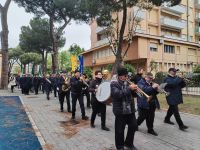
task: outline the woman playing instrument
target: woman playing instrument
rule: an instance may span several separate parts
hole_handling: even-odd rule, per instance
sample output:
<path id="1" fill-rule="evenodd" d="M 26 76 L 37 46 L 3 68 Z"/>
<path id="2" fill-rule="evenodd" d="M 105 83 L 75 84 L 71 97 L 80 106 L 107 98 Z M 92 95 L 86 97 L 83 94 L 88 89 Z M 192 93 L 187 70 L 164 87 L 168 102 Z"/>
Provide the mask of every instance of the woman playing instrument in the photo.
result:
<path id="1" fill-rule="evenodd" d="M 106 127 L 106 104 L 98 102 L 96 98 L 96 92 L 99 85 L 101 84 L 102 80 L 102 75 L 101 71 L 95 71 L 95 79 L 91 81 L 91 83 L 89 89 L 89 90 L 92 94 L 91 99 L 92 111 L 91 120 L 91 124 L 90 124 L 92 128 L 95 128 L 95 125 L 94 124 L 97 113 L 101 113 L 101 126 L 102 130 L 109 131 L 110 129 Z"/>
<path id="2" fill-rule="evenodd" d="M 146 124 L 148 129 L 148 133 L 157 136 L 158 134 L 154 131 L 153 126 L 155 116 L 155 112 L 156 108 L 160 109 L 160 106 L 156 95 L 158 94 L 157 88 L 158 90 L 159 85 L 155 83 L 152 83 L 153 78 L 153 74 L 149 72 L 150 73 L 146 73 L 145 77 L 141 79 L 138 83 L 139 88 L 147 94 L 151 96 L 151 99 L 149 100 L 144 96 L 139 96 L 137 97 L 138 115 L 137 122 L 138 126 L 141 125 L 144 120 L 146 120 Z"/>

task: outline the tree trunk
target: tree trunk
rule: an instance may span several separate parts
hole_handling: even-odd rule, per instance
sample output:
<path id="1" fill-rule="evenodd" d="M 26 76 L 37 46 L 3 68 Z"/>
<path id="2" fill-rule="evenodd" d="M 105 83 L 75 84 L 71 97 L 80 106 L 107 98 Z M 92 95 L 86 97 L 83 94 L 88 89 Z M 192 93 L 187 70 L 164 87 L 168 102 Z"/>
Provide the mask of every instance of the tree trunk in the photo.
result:
<path id="1" fill-rule="evenodd" d="M 47 59 L 48 53 L 46 53 L 45 57 L 44 60 L 45 58 L 44 63 L 45 61 L 44 66 L 44 74 L 48 73 L 47 72 Z"/>
<path id="2" fill-rule="evenodd" d="M 45 63 L 45 54 L 43 50 L 42 57 L 42 74 L 46 74 Z"/>
<path id="3" fill-rule="evenodd" d="M 52 47 L 53 52 L 52 63 L 52 72 L 55 73 L 58 71 L 58 38 L 57 40 L 56 35 L 54 31 L 54 20 L 51 16 L 49 20 L 50 22 L 50 33 L 52 41 L 53 49 Z"/>
<path id="4" fill-rule="evenodd" d="M 114 65 L 112 69 L 112 73 L 111 74 L 113 75 L 117 73 L 117 69 L 121 66 L 123 66 L 122 50 L 123 44 L 123 38 L 125 30 L 127 17 L 127 13 L 126 0 L 123 0 L 123 15 L 122 22 L 119 35 L 119 39 L 118 40 L 119 42 L 117 47 L 118 47 L 115 61 Z"/>
<path id="5" fill-rule="evenodd" d="M 2 55 L 2 62 L 1 79 L 1 88 L 5 89 L 9 88 L 7 87 L 8 85 L 8 67 L 9 69 L 8 62 L 8 36 L 9 30 L 8 32 L 7 16 L 8 9 L 10 4 L 11 0 L 7 0 L 4 7 L 3 8 L 1 4 L 0 4 L 1 20 L 2 31 L 1 34 L 1 39 Z"/>

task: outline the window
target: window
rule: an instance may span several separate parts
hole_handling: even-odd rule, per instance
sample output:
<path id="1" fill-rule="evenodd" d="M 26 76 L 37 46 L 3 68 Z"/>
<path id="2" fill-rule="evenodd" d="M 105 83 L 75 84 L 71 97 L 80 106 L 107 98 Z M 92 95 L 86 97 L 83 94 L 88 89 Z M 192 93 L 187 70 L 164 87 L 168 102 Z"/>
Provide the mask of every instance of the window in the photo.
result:
<path id="1" fill-rule="evenodd" d="M 174 46 L 170 45 L 164 45 L 164 53 L 175 53 L 175 49 Z"/>
<path id="2" fill-rule="evenodd" d="M 150 51 L 153 52 L 157 52 L 158 50 L 157 51 L 158 47 L 157 49 L 157 44 L 153 43 L 150 43 Z"/>

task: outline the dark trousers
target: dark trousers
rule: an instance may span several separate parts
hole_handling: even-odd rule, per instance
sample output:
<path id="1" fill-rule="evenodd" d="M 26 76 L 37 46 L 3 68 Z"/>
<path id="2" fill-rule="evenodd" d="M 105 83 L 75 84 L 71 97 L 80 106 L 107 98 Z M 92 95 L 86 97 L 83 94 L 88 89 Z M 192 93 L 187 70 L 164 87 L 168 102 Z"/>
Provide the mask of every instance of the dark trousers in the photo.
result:
<path id="1" fill-rule="evenodd" d="M 155 112 L 156 108 L 155 106 L 151 106 L 151 104 L 149 109 L 146 109 L 138 108 L 138 115 L 137 122 L 138 126 L 142 124 L 142 123 L 146 118 L 146 125 L 148 129 L 149 130 L 153 130 L 153 125 L 155 116 Z"/>
<path id="2" fill-rule="evenodd" d="M 123 149 L 125 144 L 128 147 L 132 147 L 133 145 L 134 138 L 135 132 L 137 128 L 137 124 L 135 116 L 135 114 L 128 114 L 124 115 L 122 114 L 120 115 L 115 115 L 115 144 L 117 149 Z M 128 125 L 128 129 L 125 141 L 124 140 L 124 134 L 125 126 Z"/>
<path id="3" fill-rule="evenodd" d="M 39 85 L 35 86 L 34 87 L 35 94 L 38 94 Z"/>
<path id="4" fill-rule="evenodd" d="M 179 112 L 178 105 L 169 105 L 169 106 L 166 117 L 165 118 L 166 121 L 169 121 L 172 115 L 174 114 L 174 116 L 179 126 L 183 126 L 183 123 L 180 116 Z"/>
<path id="5" fill-rule="evenodd" d="M 63 110 L 64 100 L 66 96 L 67 105 L 67 108 L 68 112 L 71 111 L 70 97 L 70 91 L 66 91 L 68 92 L 63 92 L 59 93 L 59 98 L 60 106 L 60 110 Z"/>
<path id="6" fill-rule="evenodd" d="M 98 113 L 101 113 L 101 126 L 104 127 L 105 127 L 106 117 L 106 104 L 100 103 L 101 102 L 96 102 L 96 104 L 93 104 L 92 107 L 91 124 L 94 124 L 96 116 Z"/>
<path id="7" fill-rule="evenodd" d="M 57 86 L 54 86 L 53 89 L 54 93 L 54 97 L 57 97 Z"/>
<path id="8" fill-rule="evenodd" d="M 81 110 L 82 116 L 83 118 L 85 115 L 85 110 L 83 100 L 83 95 L 80 93 L 81 94 L 77 93 L 71 93 L 72 101 L 72 117 L 75 117 L 76 107 L 76 103 L 78 99 Z"/>
<path id="9" fill-rule="evenodd" d="M 90 99 L 90 95 L 89 91 L 83 91 L 83 97 L 85 94 L 87 101 L 87 107 L 90 107 L 91 104 Z"/>

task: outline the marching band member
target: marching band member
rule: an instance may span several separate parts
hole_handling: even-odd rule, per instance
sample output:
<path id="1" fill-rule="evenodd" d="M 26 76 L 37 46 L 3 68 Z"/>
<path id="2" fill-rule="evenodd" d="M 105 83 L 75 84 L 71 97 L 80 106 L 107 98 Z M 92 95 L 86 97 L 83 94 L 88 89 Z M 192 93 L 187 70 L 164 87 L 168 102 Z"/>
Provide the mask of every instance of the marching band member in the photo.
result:
<path id="1" fill-rule="evenodd" d="M 52 83 L 51 82 L 49 79 L 50 75 L 48 74 L 44 76 L 43 81 L 44 88 L 46 93 L 47 99 L 48 101 L 50 99 L 49 95 L 52 87 Z"/>
<path id="2" fill-rule="evenodd" d="M 158 94 L 157 88 L 158 90 L 159 85 L 155 83 L 152 84 L 153 76 L 153 74 L 149 72 L 150 73 L 146 73 L 145 77 L 140 80 L 137 85 L 138 85 L 139 88 L 147 94 L 151 96 L 151 99 L 148 101 L 146 97 L 144 95 L 140 97 L 140 96 L 137 97 L 138 115 L 137 122 L 138 126 L 141 125 L 144 120 L 146 120 L 146 124 L 148 129 L 148 133 L 157 136 L 158 134 L 154 131 L 153 126 L 155 115 L 155 111 L 157 107 L 159 110 L 159 103 L 156 95 Z"/>
<path id="3" fill-rule="evenodd" d="M 67 108 L 68 112 L 71 112 L 70 96 L 70 80 L 67 76 L 66 73 L 62 73 L 61 77 L 59 78 L 57 84 L 58 88 L 58 92 L 60 105 L 60 111 L 63 112 L 63 108 L 65 96 L 66 98 L 67 104 Z"/>
<path id="4" fill-rule="evenodd" d="M 117 72 L 118 76 L 118 77 L 117 81 L 112 81 L 111 84 L 111 95 L 113 103 L 113 112 L 115 116 L 115 143 L 117 150 L 124 150 L 124 146 L 125 146 L 132 150 L 136 150 L 136 148 L 133 144 L 135 132 L 137 129 L 137 124 L 135 116 L 135 108 L 134 103 L 132 100 L 132 95 L 134 90 L 137 90 L 137 85 L 133 84 L 133 83 L 128 86 L 127 82 L 126 81 L 128 78 L 128 71 L 124 68 L 119 68 Z M 124 142 L 124 134 L 125 126 L 128 125 L 128 129 L 126 137 Z"/>
<path id="5" fill-rule="evenodd" d="M 72 117 L 73 121 L 75 119 L 76 105 L 77 100 L 78 100 L 80 105 L 82 116 L 82 120 L 88 120 L 88 116 L 85 115 L 85 110 L 84 105 L 82 92 L 83 82 L 80 78 L 80 74 L 79 70 L 75 70 L 74 75 L 70 80 L 71 88 L 72 105 Z"/>
<path id="6" fill-rule="evenodd" d="M 138 68 L 137 71 L 137 73 L 133 79 L 132 79 L 135 84 L 136 84 L 143 78 L 144 70 L 143 68 Z"/>
<path id="7" fill-rule="evenodd" d="M 90 99 L 89 86 L 88 88 L 89 82 L 89 81 L 86 74 L 84 73 L 83 72 L 82 76 L 84 80 L 87 84 L 88 85 L 84 84 L 83 87 L 82 91 L 83 90 L 82 92 L 83 96 L 85 95 L 87 100 L 87 108 L 91 108 L 90 104 L 91 105 Z"/>
<path id="8" fill-rule="evenodd" d="M 182 103 L 183 103 L 182 90 L 180 90 L 186 86 L 186 84 L 182 77 L 180 77 L 176 76 L 176 73 L 178 70 L 174 68 L 170 68 L 168 71 L 169 74 L 168 75 L 165 79 L 164 82 L 167 83 L 166 89 L 165 90 L 170 93 L 166 98 L 167 102 L 169 106 L 164 122 L 169 124 L 174 125 L 174 124 L 170 119 L 173 114 L 175 118 L 177 123 L 178 123 L 179 127 L 180 130 L 184 130 L 188 128 L 188 126 L 184 125 L 181 119 L 179 112 L 178 105 Z"/>
<path id="9" fill-rule="evenodd" d="M 91 123 L 91 127 L 94 128 L 95 128 L 95 125 L 94 124 L 97 113 L 101 113 L 101 126 L 102 130 L 109 131 L 110 131 L 110 129 L 106 127 L 106 104 L 98 102 L 96 98 L 96 95 L 95 94 L 98 86 L 101 84 L 102 80 L 102 75 L 101 71 L 95 71 L 95 79 L 92 81 L 91 82 L 89 90 L 92 94 L 91 99 L 92 108 Z"/>

